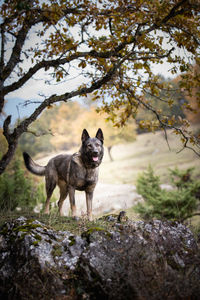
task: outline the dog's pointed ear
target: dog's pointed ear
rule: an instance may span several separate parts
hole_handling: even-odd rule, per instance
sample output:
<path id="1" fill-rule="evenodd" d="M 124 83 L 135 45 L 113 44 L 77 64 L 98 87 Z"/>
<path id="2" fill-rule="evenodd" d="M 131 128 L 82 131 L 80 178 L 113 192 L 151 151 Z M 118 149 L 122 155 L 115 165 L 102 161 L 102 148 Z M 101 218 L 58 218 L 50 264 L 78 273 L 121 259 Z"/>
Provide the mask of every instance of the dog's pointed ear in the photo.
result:
<path id="1" fill-rule="evenodd" d="M 89 138 L 90 138 L 90 137 L 86 129 L 84 129 L 82 133 L 81 139 L 83 143 L 84 142 Z"/>
<path id="2" fill-rule="evenodd" d="M 104 138 L 103 133 L 101 129 L 102 128 L 99 128 L 96 134 L 96 138 L 98 138 L 102 143 L 103 145 Z"/>

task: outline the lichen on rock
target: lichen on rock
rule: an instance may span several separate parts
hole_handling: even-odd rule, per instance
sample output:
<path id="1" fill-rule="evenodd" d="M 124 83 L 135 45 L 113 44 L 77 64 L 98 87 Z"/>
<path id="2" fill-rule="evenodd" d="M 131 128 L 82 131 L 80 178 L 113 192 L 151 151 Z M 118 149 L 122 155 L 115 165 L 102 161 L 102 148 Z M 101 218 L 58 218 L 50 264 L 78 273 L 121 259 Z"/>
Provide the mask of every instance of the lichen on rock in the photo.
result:
<path id="1" fill-rule="evenodd" d="M 106 230 L 100 227 L 92 227 L 79 237 L 67 231 L 56 231 L 35 220 L 29 220 L 22 217 L 4 224 L 0 231 L 0 299 L 7 299 L 92 299 L 113 299 L 117 300 L 134 299 L 198 299 L 200 292 L 200 259 L 198 246 L 191 231 L 182 224 L 154 220 L 150 222 L 133 222 L 128 220 L 122 224 L 114 221 L 112 230 Z"/>
<path id="2" fill-rule="evenodd" d="M 75 249 L 69 248 L 70 239 L 71 233 L 67 232 L 57 232 L 41 223 L 36 220 L 28 220 L 25 218 L 21 217 L 13 222 L 6 223 L 0 231 L 0 298 L 3 297 L 6 299 L 48 299 L 56 297 L 60 297 L 65 294 L 69 294 L 73 287 L 68 279 L 69 284 L 66 283 L 66 278 L 70 278 L 72 270 L 76 264 L 78 257 Z M 74 248 L 77 247 L 75 242 Z"/>

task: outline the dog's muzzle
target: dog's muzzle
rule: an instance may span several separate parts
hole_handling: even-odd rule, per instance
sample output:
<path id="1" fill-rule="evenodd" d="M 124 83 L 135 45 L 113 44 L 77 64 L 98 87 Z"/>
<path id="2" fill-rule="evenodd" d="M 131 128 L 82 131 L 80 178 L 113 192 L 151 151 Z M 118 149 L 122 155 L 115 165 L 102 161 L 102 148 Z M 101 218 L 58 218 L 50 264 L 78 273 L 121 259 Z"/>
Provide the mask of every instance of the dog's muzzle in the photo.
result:
<path id="1" fill-rule="evenodd" d="M 99 154 L 96 150 L 94 153 L 93 151 L 92 159 L 94 162 L 98 162 L 99 159 L 98 154 Z"/>

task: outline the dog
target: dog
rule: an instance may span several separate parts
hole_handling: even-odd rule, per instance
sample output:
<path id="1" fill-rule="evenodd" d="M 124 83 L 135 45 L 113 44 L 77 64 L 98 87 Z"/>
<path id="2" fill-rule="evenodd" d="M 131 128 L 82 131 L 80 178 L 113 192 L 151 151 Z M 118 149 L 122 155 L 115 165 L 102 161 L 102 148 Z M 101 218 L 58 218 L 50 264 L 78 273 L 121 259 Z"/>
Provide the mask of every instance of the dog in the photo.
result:
<path id="1" fill-rule="evenodd" d="M 46 166 L 41 166 L 35 163 L 31 158 L 28 153 L 24 152 L 23 155 L 26 168 L 33 174 L 41 176 L 45 176 L 46 190 L 46 200 L 44 213 L 49 214 L 50 203 L 50 199 L 57 184 L 61 192 L 58 204 L 59 215 L 63 216 L 62 206 L 68 194 L 72 213 L 72 217 L 77 218 L 76 213 L 75 194 L 75 190 L 84 191 L 86 195 L 87 215 L 89 220 L 92 220 L 92 207 L 93 193 L 98 180 L 99 165 L 101 164 L 104 153 L 103 143 L 104 141 L 103 131 L 99 128 L 94 138 L 91 139 L 86 129 L 83 130 L 81 138 L 82 143 L 79 152 L 75 153 L 72 155 L 59 155 L 51 159 Z"/>

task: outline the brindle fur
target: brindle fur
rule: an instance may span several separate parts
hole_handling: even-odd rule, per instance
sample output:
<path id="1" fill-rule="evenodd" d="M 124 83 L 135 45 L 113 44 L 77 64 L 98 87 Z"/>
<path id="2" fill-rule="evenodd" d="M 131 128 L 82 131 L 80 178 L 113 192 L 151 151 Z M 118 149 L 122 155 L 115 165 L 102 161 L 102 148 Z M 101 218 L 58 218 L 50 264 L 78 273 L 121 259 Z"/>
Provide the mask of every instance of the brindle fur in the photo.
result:
<path id="1" fill-rule="evenodd" d="M 79 152 L 72 155 L 59 155 L 51 159 L 45 167 L 40 166 L 36 164 L 26 152 L 23 153 L 25 165 L 29 171 L 36 175 L 45 176 L 46 186 L 46 192 L 47 196 L 45 206 L 45 213 L 49 214 L 50 199 L 57 184 L 60 190 L 60 196 L 58 206 L 60 215 L 63 215 L 62 206 L 68 194 L 69 194 L 70 204 L 72 212 L 72 216 L 76 218 L 75 190 L 85 191 L 86 195 L 87 213 L 89 219 L 92 220 L 92 202 L 94 189 L 98 180 L 98 168 L 102 160 L 104 151 L 103 146 L 103 134 L 101 129 L 98 129 L 95 139 L 90 137 L 86 129 L 84 129 L 81 136 L 82 144 Z M 98 160 L 94 159 L 98 157 Z"/>

